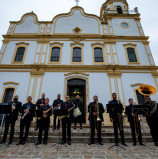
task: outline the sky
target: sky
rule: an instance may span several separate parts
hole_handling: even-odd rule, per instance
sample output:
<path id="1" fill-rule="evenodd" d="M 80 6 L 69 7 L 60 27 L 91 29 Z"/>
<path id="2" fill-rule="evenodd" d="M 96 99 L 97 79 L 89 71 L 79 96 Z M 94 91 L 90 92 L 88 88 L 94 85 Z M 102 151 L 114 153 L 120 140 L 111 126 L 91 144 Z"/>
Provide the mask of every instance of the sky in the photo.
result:
<path id="1" fill-rule="evenodd" d="M 0 0 L 0 46 L 1 48 L 3 37 L 1 36 L 6 34 L 9 26 L 9 21 L 19 21 L 24 14 L 32 11 L 37 14 L 39 22 L 40 21 L 50 21 L 58 14 L 65 13 L 69 12 L 71 8 L 75 6 L 76 4 L 75 0 Z M 141 20 L 142 26 L 146 36 L 149 36 L 150 46 L 154 59 L 156 65 L 158 65 L 158 50 L 157 52 L 158 40 L 158 0 L 127 0 L 127 1 L 129 5 L 129 9 L 132 10 L 136 7 L 138 7 L 139 12 L 141 15 Z M 80 0 L 79 5 L 80 6 L 84 8 L 85 12 L 99 16 L 100 16 L 100 11 L 102 4 L 107 0 Z"/>

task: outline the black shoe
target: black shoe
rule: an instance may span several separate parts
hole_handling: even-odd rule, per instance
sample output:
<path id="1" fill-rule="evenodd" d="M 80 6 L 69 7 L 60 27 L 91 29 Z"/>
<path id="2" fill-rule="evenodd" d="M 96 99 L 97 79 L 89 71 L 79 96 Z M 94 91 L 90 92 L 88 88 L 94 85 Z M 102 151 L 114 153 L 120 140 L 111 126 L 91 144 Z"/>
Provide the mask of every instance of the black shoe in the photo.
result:
<path id="1" fill-rule="evenodd" d="M 147 146 L 145 144 L 141 143 L 139 143 L 139 145 L 143 146 Z"/>
<path id="2" fill-rule="evenodd" d="M 115 146 L 118 146 L 118 142 L 115 142 Z"/>
<path id="3" fill-rule="evenodd" d="M 21 145 L 25 145 L 26 141 L 22 141 Z"/>
<path id="4" fill-rule="evenodd" d="M 94 144 L 95 143 L 91 141 L 87 144 L 90 145 Z"/>
<path id="5" fill-rule="evenodd" d="M 76 129 L 76 127 L 73 128 Z"/>
<path id="6" fill-rule="evenodd" d="M 71 141 L 68 141 L 68 145 L 71 145 Z"/>
<path id="7" fill-rule="evenodd" d="M 47 141 L 44 141 L 44 145 L 47 145 L 48 144 Z"/>
<path id="8" fill-rule="evenodd" d="M 136 146 L 137 145 L 136 142 L 133 142 L 133 146 Z"/>
<path id="9" fill-rule="evenodd" d="M 8 145 L 12 144 L 12 140 L 9 140 Z"/>
<path id="10" fill-rule="evenodd" d="M 40 145 L 41 143 L 42 142 L 39 142 L 35 143 L 35 145 Z"/>
<path id="11" fill-rule="evenodd" d="M 65 144 L 67 142 L 63 140 L 62 140 L 60 144 Z"/>
<path id="12" fill-rule="evenodd" d="M 20 141 L 15 145 L 21 145 L 22 143 L 22 141 Z"/>
<path id="13" fill-rule="evenodd" d="M 158 142 L 155 142 L 155 146 L 158 146 Z"/>
<path id="14" fill-rule="evenodd" d="M 6 141 L 2 140 L 1 139 L 0 144 L 6 143 Z"/>
<path id="15" fill-rule="evenodd" d="M 79 128 L 82 130 L 82 127 Z"/>
<path id="16" fill-rule="evenodd" d="M 126 146 L 128 145 L 124 142 L 122 142 L 122 145 Z"/>
<path id="17" fill-rule="evenodd" d="M 97 143 L 100 145 L 103 145 L 102 141 Z"/>

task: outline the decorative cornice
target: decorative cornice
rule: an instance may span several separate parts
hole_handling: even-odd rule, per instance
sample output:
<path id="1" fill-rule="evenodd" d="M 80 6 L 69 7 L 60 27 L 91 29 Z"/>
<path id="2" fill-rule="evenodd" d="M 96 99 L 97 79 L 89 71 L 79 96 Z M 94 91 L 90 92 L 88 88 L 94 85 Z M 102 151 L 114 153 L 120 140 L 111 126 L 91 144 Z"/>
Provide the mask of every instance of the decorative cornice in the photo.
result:
<path id="1" fill-rule="evenodd" d="M 58 45 L 63 46 L 64 44 L 65 43 L 56 42 L 52 42 L 54 43 L 50 43 L 50 46 L 54 45 Z"/>
<path id="2" fill-rule="evenodd" d="M 84 75 L 85 76 L 89 76 L 89 74 L 81 72 L 72 72 L 64 74 L 64 76 L 68 76 L 76 74 Z"/>
<path id="3" fill-rule="evenodd" d="M 92 43 L 91 45 L 92 47 L 97 45 L 104 46 L 104 43 Z"/>
<path id="4" fill-rule="evenodd" d="M 3 82 L 3 85 L 11 85 L 9 84 L 15 85 L 19 85 L 19 83 L 17 82 L 9 81 L 7 82 Z"/>

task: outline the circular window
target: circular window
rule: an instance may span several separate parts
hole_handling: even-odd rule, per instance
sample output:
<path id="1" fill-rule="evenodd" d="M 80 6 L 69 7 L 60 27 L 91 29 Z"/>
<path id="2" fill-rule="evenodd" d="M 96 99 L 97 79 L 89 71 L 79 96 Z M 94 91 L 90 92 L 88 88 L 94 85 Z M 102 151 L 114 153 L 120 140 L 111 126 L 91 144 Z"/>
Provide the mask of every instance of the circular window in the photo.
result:
<path id="1" fill-rule="evenodd" d="M 122 22 L 121 25 L 121 27 L 126 28 L 130 27 L 129 26 L 129 24 L 125 22 Z"/>

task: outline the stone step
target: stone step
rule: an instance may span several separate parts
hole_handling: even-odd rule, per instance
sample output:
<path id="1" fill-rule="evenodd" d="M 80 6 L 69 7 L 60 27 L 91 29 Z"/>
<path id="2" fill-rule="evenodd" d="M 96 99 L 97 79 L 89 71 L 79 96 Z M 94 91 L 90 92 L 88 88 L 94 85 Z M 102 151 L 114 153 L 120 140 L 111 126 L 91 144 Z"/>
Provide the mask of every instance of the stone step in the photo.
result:
<path id="1" fill-rule="evenodd" d="M 85 136 L 72 136 L 71 139 L 72 143 L 83 143 L 87 144 L 89 140 L 89 137 Z M 103 143 L 114 143 L 114 138 L 113 136 L 109 137 L 105 136 L 107 137 L 102 137 Z M 58 136 L 49 136 L 48 139 L 48 143 L 55 143 L 59 141 Z M 32 143 L 37 142 L 38 137 L 37 136 L 33 136 L 35 137 L 29 135 L 28 138 L 27 142 L 28 142 Z M 152 138 L 149 136 L 143 136 L 143 141 L 144 143 L 148 142 L 152 142 Z M 132 137 L 128 136 L 130 137 L 125 136 L 125 140 L 127 143 L 132 142 Z M 19 136 L 15 135 L 14 138 L 15 139 L 12 141 L 17 142 L 19 141 Z M 95 138 L 95 142 L 97 143 L 97 138 Z M 119 140 L 121 141 L 120 138 Z"/>

